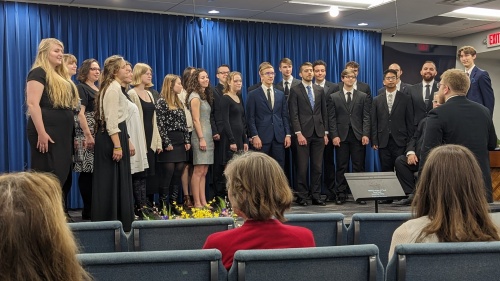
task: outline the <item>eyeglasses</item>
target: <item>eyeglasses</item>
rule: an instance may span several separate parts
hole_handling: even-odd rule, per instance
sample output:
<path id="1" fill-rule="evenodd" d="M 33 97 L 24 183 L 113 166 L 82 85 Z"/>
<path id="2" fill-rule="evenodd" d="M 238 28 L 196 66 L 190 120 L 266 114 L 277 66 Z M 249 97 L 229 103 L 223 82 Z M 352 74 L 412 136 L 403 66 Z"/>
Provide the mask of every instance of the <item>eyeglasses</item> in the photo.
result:
<path id="1" fill-rule="evenodd" d="M 398 80 L 397 79 L 397 77 L 396 76 L 393 76 L 389 77 L 385 77 L 385 80 L 392 81 Z"/>
<path id="2" fill-rule="evenodd" d="M 89 69 L 92 71 L 101 71 L 101 69 L 99 68 L 94 67 Z"/>
<path id="3" fill-rule="evenodd" d="M 231 72 L 228 71 L 224 72 L 218 72 L 218 74 L 226 75 L 230 73 Z"/>
<path id="4" fill-rule="evenodd" d="M 348 75 L 343 77 L 344 78 L 350 79 L 354 79 L 357 77 L 352 75 Z"/>
<path id="5" fill-rule="evenodd" d="M 437 104 L 439 102 L 436 100 L 431 101 L 435 104 Z"/>
<path id="6" fill-rule="evenodd" d="M 275 76 L 276 73 L 274 72 L 266 72 L 264 73 L 263 74 L 263 75 L 268 76 Z"/>

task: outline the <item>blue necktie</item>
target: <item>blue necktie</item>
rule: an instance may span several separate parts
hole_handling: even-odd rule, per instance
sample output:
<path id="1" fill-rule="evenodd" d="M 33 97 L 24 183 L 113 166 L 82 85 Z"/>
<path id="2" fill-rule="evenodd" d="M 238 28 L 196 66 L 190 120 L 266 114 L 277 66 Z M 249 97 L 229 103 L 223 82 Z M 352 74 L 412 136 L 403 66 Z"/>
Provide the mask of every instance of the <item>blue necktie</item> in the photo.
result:
<path id="1" fill-rule="evenodd" d="M 311 108 L 314 109 L 314 104 L 313 95 L 312 91 L 311 86 L 307 86 L 306 88 L 307 88 L 308 97 L 311 105 Z"/>

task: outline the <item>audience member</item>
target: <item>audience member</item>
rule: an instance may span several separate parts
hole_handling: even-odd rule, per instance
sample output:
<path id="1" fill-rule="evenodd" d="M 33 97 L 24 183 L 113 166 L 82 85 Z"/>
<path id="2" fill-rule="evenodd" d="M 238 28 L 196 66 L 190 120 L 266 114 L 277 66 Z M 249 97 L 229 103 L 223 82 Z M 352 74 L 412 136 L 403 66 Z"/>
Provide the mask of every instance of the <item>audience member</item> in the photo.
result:
<path id="1" fill-rule="evenodd" d="M 91 280 L 90 276 L 84 270 L 77 260 L 78 248 L 72 233 L 67 224 L 62 205 L 61 188 L 58 178 L 51 174 L 43 173 L 22 172 L 0 175 L 0 279 L 5 281 L 24 280 Z"/>
<path id="2" fill-rule="evenodd" d="M 237 250 L 315 247 L 314 236 L 310 230 L 302 227 L 284 225 L 284 212 L 290 208 L 293 197 L 282 169 L 278 163 L 266 154 L 255 152 L 247 152 L 233 158 L 226 167 L 225 173 L 227 180 L 228 195 L 234 212 L 245 220 L 244 224 L 238 228 L 212 234 L 207 239 L 203 248 L 207 249 L 216 248 L 222 252 L 222 261 L 227 270 L 232 266 L 234 254 Z"/>
<path id="3" fill-rule="evenodd" d="M 490 241 L 496 241 L 500 240 L 497 228 L 492 221 L 489 214 L 489 209 L 483 188 L 484 184 L 481 171 L 475 156 L 468 148 L 458 145 L 443 145 L 435 148 L 431 151 L 422 171 L 417 187 L 415 198 L 412 205 L 415 218 L 406 222 L 396 229 L 393 235 L 389 253 L 389 261 L 394 253 L 395 245 L 410 243 L 457 242 Z"/>

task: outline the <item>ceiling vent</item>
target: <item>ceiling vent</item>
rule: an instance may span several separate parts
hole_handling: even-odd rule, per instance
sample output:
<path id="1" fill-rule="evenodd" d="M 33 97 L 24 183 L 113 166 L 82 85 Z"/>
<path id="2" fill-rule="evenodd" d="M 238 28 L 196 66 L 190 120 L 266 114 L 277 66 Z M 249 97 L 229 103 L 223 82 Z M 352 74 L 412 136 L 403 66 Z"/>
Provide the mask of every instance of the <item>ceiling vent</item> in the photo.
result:
<path id="1" fill-rule="evenodd" d="M 420 20 L 413 22 L 413 23 L 430 25 L 439 26 L 440 26 L 452 23 L 459 21 L 464 20 L 463 18 L 450 17 L 440 16 L 435 16 L 431 17 Z"/>
<path id="2" fill-rule="evenodd" d="M 463 7 L 471 7 L 487 3 L 497 1 L 495 0 L 443 0 L 436 3 L 437 4 L 449 5 Z"/>

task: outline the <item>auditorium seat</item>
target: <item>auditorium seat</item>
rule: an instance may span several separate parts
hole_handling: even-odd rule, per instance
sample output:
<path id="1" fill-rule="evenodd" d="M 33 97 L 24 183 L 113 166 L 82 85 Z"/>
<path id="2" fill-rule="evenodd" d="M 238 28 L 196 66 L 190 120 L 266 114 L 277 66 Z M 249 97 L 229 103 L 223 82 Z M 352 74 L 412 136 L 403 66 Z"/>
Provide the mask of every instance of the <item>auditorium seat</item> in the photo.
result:
<path id="1" fill-rule="evenodd" d="M 344 223 L 344 215 L 340 213 L 319 213 L 315 214 L 286 214 L 285 216 L 287 220 L 285 224 L 304 227 L 309 229 L 313 232 L 315 241 L 317 247 L 324 246 L 338 246 L 346 244 L 347 236 L 347 229 Z"/>
<path id="2" fill-rule="evenodd" d="M 227 280 L 227 272 L 223 265 L 221 260 L 222 256 L 220 251 L 216 249 L 209 249 L 207 250 L 191 250 L 169 251 L 141 252 L 78 254 L 77 256 L 82 265 L 93 277 L 97 281 L 117 281 L 158 280 L 181 281 L 189 280 L 192 281 L 203 280 L 220 281 Z"/>
<path id="3" fill-rule="evenodd" d="M 375 244 L 379 248 L 381 261 L 384 266 L 387 264 L 388 254 L 393 233 L 398 227 L 413 216 L 409 213 L 357 213 L 352 216 L 351 223 L 348 228 L 348 244 Z"/>
<path id="4" fill-rule="evenodd" d="M 152 251 L 175 250 L 202 249 L 206 239 L 210 234 L 234 228 L 234 220 L 229 217 L 222 217 L 220 218 L 190 219 L 168 220 L 158 220 L 150 221 L 146 220 L 133 222 L 131 231 L 129 237 L 129 247 L 130 251 Z"/>
<path id="5" fill-rule="evenodd" d="M 395 249 L 395 254 L 387 266 L 386 280 L 391 281 L 395 280 L 416 281 L 424 280 L 428 281 L 461 280 L 487 281 L 494 280 L 499 280 L 500 272 L 499 262 L 500 260 L 500 242 L 496 241 L 494 242 L 469 242 L 447 243 L 428 243 L 406 244 L 397 245 Z"/>
<path id="6" fill-rule="evenodd" d="M 128 252 L 128 247 L 127 238 L 123 230 L 122 223 L 119 221 L 102 221 L 98 222 L 88 222 L 68 223 L 69 227 L 72 231 L 80 247 L 80 253 L 94 253 L 117 252 Z"/>
<path id="7" fill-rule="evenodd" d="M 384 269 L 380 261 L 378 248 L 374 245 L 351 245 L 347 246 L 336 246 L 309 248 L 277 249 L 267 250 L 240 250 L 235 253 L 233 264 L 229 271 L 228 276 L 228 281 L 242 281 L 271 280 L 275 281 L 306 280 L 325 280 L 362 281 L 360 280 L 382 281 L 384 276 Z"/>

